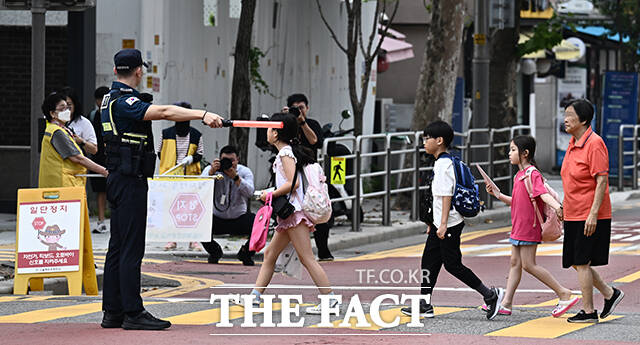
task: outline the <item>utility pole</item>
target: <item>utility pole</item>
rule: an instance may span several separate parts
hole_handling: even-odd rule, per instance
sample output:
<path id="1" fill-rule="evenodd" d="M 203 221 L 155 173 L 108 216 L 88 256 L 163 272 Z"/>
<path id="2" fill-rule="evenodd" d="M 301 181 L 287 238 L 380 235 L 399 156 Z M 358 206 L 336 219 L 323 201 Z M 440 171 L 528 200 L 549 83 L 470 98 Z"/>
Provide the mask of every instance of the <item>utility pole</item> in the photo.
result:
<path id="1" fill-rule="evenodd" d="M 31 187 L 38 187 L 39 155 L 38 149 L 39 145 L 38 124 L 42 116 L 40 107 L 40 103 L 44 98 L 45 64 L 45 17 L 46 9 L 44 0 L 33 0 L 31 9 L 32 17 L 31 54 L 31 105 L 30 138 L 30 183 Z"/>
<path id="2" fill-rule="evenodd" d="M 475 0 L 474 39 L 474 49 L 472 65 L 473 91 L 473 107 L 471 127 L 476 129 L 485 128 L 489 128 L 489 99 L 490 79 L 489 75 L 490 71 L 490 51 L 488 39 L 489 27 L 489 0 Z M 488 161 L 489 157 L 487 148 L 479 148 L 475 149 L 471 149 L 468 155 L 471 162 L 484 162 Z M 489 137 L 488 133 L 478 133 L 467 138 L 472 145 L 489 144 Z M 491 201 L 483 187 L 479 192 L 481 200 L 488 200 L 488 206 L 491 207 Z M 490 168 L 488 173 L 492 174 L 493 172 Z"/>
<path id="3" fill-rule="evenodd" d="M 488 0 L 475 0 L 474 39 L 474 50 L 472 63 L 473 91 L 473 103 L 472 128 L 489 128 L 489 82 L 490 54 L 488 38 L 489 24 L 489 18 Z M 486 137 L 482 143 L 487 143 L 488 137 Z M 477 150 L 482 151 L 486 152 L 486 150 Z"/>

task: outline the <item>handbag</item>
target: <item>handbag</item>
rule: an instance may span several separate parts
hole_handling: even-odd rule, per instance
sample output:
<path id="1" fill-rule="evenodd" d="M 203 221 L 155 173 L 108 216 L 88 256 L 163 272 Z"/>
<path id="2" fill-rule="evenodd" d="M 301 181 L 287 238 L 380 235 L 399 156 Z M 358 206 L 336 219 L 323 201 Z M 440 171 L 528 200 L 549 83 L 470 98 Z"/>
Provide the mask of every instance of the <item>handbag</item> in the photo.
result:
<path id="1" fill-rule="evenodd" d="M 289 194 L 285 196 L 280 196 L 273 199 L 272 202 L 273 211 L 280 219 L 285 219 L 292 215 L 295 211 L 295 207 L 289 202 L 291 196 L 294 191 L 294 189 L 297 179 L 298 173 L 296 169 Z"/>
<path id="2" fill-rule="evenodd" d="M 265 205 L 258 210 L 254 219 L 249 245 L 249 250 L 252 251 L 259 252 L 266 245 L 266 241 L 269 228 L 270 221 L 273 209 L 271 205 L 272 201 L 272 193 L 268 193 L 265 201 Z"/>
<path id="3" fill-rule="evenodd" d="M 540 209 L 538 207 L 532 192 L 532 187 L 531 174 L 533 170 L 538 170 L 532 166 L 526 169 L 524 183 L 534 208 L 536 214 L 537 220 L 541 225 L 542 231 L 542 241 L 547 242 L 551 242 L 555 241 L 562 236 L 563 230 L 563 225 L 552 208 L 545 203 L 543 210 L 546 217 L 543 219 Z M 559 202 L 560 202 L 557 192 L 551 188 L 544 179 L 544 185 L 551 196 Z M 534 219 L 534 228 L 536 225 L 536 219 Z"/>

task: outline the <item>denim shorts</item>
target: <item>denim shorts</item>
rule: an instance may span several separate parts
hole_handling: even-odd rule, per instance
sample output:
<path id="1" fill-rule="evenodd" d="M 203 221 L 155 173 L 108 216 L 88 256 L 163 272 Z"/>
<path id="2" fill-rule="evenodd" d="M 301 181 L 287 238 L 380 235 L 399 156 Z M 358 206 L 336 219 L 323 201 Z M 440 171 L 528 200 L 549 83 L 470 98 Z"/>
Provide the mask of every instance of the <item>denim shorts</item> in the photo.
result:
<path id="1" fill-rule="evenodd" d="M 533 245 L 537 245 L 541 243 L 542 242 L 528 241 L 523 241 L 510 238 L 509 240 L 512 245 L 516 246 Z"/>

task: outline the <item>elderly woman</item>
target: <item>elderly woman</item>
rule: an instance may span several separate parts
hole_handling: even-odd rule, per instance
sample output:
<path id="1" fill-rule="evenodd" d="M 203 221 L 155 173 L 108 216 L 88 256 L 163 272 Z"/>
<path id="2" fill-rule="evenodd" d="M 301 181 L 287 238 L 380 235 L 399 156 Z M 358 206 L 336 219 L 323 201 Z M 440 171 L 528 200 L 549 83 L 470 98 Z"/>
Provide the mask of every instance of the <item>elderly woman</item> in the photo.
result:
<path id="1" fill-rule="evenodd" d="M 106 177 L 108 173 L 104 167 L 95 163 L 83 155 L 71 132 L 64 126 L 72 118 L 64 95 L 60 93 L 52 93 L 43 101 L 42 110 L 47 122 L 45 132 L 42 141 L 39 175 L 39 188 L 85 186 L 86 178 L 75 176 L 79 174 L 85 174 L 88 169 Z"/>
<path id="2" fill-rule="evenodd" d="M 563 207 L 564 229 L 563 256 L 563 268 L 573 267 L 577 272 L 583 299 L 583 309 L 573 317 L 568 318 L 568 322 L 598 322 L 598 315 L 593 303 L 593 287 L 597 288 L 605 298 L 600 318 L 607 318 L 624 296 L 624 292 L 606 284 L 592 266 L 600 266 L 608 264 L 612 216 L 608 180 L 609 161 L 607 149 L 601 137 L 594 133 L 590 125 L 594 112 L 594 106 L 584 98 L 570 102 L 565 108 L 564 121 L 566 132 L 572 135 L 562 165 L 561 173 L 564 195 Z"/>

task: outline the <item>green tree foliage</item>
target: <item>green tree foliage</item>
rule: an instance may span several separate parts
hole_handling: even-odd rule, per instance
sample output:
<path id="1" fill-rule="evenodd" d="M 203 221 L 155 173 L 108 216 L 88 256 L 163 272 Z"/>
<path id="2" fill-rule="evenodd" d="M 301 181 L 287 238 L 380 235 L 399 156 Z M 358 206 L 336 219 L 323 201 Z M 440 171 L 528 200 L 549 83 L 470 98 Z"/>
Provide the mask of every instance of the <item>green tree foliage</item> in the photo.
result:
<path id="1" fill-rule="evenodd" d="M 599 10 L 603 14 L 608 16 L 614 20 L 602 24 L 610 31 L 607 35 L 613 35 L 618 34 L 622 45 L 622 64 L 624 70 L 640 72 L 640 1 L 636 0 L 599 0 L 593 3 Z M 629 40 L 625 43 L 621 42 L 625 39 Z"/>
<path id="2" fill-rule="evenodd" d="M 574 25 L 566 18 L 562 18 L 554 14 L 552 18 L 547 21 L 541 22 L 534 27 L 532 38 L 523 43 L 519 43 L 517 48 L 519 56 L 521 57 L 527 54 L 544 49 L 550 49 L 559 44 L 563 40 L 562 31 L 564 26 L 568 26 L 574 29 Z"/>

